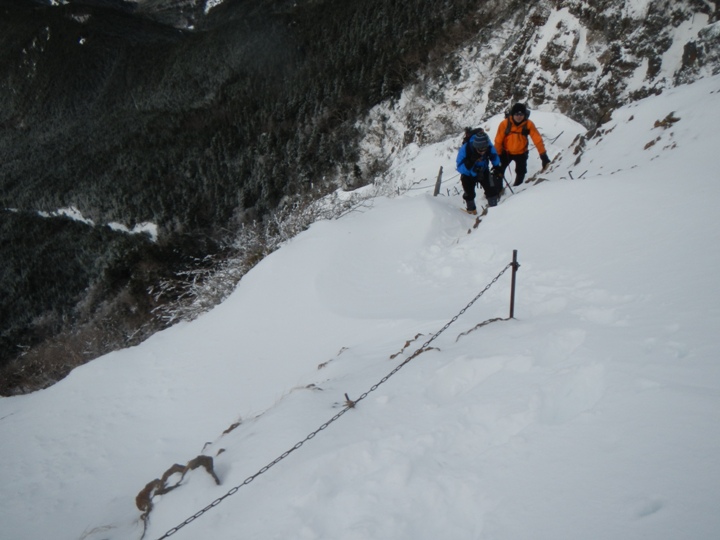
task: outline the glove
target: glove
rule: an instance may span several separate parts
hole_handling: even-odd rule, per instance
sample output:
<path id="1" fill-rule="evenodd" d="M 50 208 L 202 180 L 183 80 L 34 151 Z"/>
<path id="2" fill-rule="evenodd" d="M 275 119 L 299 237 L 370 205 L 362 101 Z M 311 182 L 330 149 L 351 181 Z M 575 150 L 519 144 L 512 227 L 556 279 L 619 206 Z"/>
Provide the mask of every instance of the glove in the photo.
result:
<path id="1" fill-rule="evenodd" d="M 546 153 L 544 153 L 540 155 L 540 157 L 543 168 L 547 167 L 547 165 L 549 165 L 551 161 L 548 157 Z"/>
<path id="2" fill-rule="evenodd" d="M 503 176 L 503 174 L 501 168 L 502 167 L 494 166 L 493 166 L 491 171 L 493 175 L 499 176 Z"/>
<path id="3" fill-rule="evenodd" d="M 473 172 L 478 173 L 482 168 L 482 164 L 480 161 L 476 161 L 472 168 L 472 170 Z"/>

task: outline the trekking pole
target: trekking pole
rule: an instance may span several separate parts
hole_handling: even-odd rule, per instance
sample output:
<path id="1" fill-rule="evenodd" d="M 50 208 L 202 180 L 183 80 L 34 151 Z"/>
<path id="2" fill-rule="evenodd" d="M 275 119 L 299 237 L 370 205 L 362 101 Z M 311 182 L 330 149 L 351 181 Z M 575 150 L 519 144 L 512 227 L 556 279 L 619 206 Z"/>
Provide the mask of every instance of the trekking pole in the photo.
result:
<path id="1" fill-rule="evenodd" d="M 503 171 L 503 180 L 504 180 L 506 185 L 510 190 L 513 195 L 514 193 L 514 192 L 511 187 L 505 176 L 505 171 Z"/>

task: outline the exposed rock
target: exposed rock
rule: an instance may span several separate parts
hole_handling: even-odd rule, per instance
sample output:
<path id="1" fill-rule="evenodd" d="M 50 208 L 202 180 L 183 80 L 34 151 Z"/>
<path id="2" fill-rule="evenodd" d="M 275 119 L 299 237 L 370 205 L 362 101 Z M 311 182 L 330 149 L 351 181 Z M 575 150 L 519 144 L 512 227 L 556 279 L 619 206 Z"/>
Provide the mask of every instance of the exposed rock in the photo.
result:
<path id="1" fill-rule="evenodd" d="M 613 111 L 621 105 L 659 93 L 670 87 L 720 72 L 720 23 L 716 23 L 718 11 L 711 3 L 700 0 L 663 0 L 647 3 L 629 3 L 622 0 L 542 0 L 535 2 L 496 1 L 480 8 L 478 18 L 485 22 L 475 38 L 445 61 L 446 69 L 437 69 L 442 75 L 425 79 L 405 95 L 413 97 L 400 107 L 378 107 L 378 114 L 395 118 L 385 121 L 387 127 L 411 117 L 413 130 L 422 129 L 426 143 L 442 139 L 452 132 L 458 132 L 481 113 L 485 119 L 504 111 L 515 101 L 525 101 L 531 109 L 555 110 L 565 114 L 591 130 L 608 121 Z M 468 119 L 451 129 L 427 117 L 422 111 L 430 108 L 422 102 L 438 95 L 440 86 L 448 97 L 448 106 L 456 117 L 460 114 Z M 414 140 L 385 127 L 382 140 L 375 140 L 369 132 L 367 148 L 372 152 L 379 148 L 401 148 Z M 468 58 L 473 59 L 482 78 L 476 72 L 458 69 Z M 489 90 L 480 89 L 468 100 L 468 88 L 488 82 Z M 387 154 L 373 156 L 377 161 L 386 158 Z"/>

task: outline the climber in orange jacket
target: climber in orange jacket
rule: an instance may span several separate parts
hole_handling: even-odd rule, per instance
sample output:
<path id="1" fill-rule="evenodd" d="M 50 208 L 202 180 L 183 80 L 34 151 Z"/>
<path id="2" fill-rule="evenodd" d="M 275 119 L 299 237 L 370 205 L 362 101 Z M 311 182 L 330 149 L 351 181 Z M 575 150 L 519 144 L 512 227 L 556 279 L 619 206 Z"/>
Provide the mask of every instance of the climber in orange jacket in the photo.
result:
<path id="1" fill-rule="evenodd" d="M 546 152 L 542 138 L 535 125 L 529 118 L 529 111 L 523 103 L 516 103 L 512 107 L 508 116 L 499 125 L 495 139 L 495 148 L 500 156 L 501 164 L 501 171 L 503 175 L 510 162 L 515 162 L 516 179 L 513 185 L 517 186 L 523 183 L 527 171 L 528 149 L 528 134 L 532 140 L 539 154 L 544 170 L 550 162 Z"/>

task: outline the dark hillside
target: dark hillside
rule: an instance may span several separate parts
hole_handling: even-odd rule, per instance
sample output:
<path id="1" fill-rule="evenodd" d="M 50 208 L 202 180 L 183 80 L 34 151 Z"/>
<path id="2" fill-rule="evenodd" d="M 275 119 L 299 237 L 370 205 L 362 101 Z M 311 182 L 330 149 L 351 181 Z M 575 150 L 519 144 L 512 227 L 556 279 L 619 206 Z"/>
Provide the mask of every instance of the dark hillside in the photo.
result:
<path id="1" fill-rule="evenodd" d="M 193 256 L 198 258 L 215 247 L 185 239 L 184 243 L 154 243 L 145 235 L 130 235 L 102 227 L 93 226 L 65 217 L 43 218 L 36 213 L 0 211 L 0 283 L 3 293 L 0 315 L 0 354 L 7 364 L 0 368 L 0 395 L 43 387 L 63 377 L 70 369 L 118 346 L 138 343 L 162 326 L 151 315 L 156 303 L 147 292 L 152 285 L 186 267 Z M 53 344 L 52 336 L 58 337 Z"/>
<path id="2" fill-rule="evenodd" d="M 478 7 L 478 1 L 368 0 L 354 2 L 311 0 L 304 2 L 232 0 L 216 8 L 191 31 L 160 23 L 168 17 L 134 10 L 134 4 L 115 2 L 70 3 L 58 6 L 15 0 L 0 1 L 0 208 L 19 210 L 26 221 L 26 213 L 74 207 L 96 224 L 154 222 L 160 230 L 158 264 L 167 259 L 167 270 L 217 248 L 241 223 L 261 219 L 287 197 L 306 194 L 318 195 L 336 188 L 321 181 L 340 171 L 349 187 L 365 183 L 355 163 L 358 134 L 353 126 L 358 116 L 379 101 L 396 95 L 435 51 L 450 50 L 474 30 L 463 18 Z M 117 233 L 96 238 L 84 233 L 68 236 L 63 227 L 32 225 L 46 246 L 73 246 L 72 251 L 6 249 L 0 283 L 3 311 L 12 322 L 3 336 L 0 366 L 7 364 L 21 350 L 105 315 L 83 304 L 83 290 L 103 291 L 110 303 L 119 290 L 108 284 L 108 269 L 132 276 L 148 253 L 147 240 L 130 236 L 119 251 Z M 33 270 L 41 266 L 57 269 L 52 287 L 47 279 L 36 279 L 34 287 L 51 289 L 27 296 L 16 284 L 19 268 Z M 163 272 L 145 272 L 123 299 L 147 315 L 148 295 L 141 286 Z M 5 213 L 2 242 L 21 247 L 24 229 L 15 213 Z M 108 344 L 93 349 L 96 354 L 138 335 L 129 326 L 151 318 L 136 317 Z M 90 261 L 72 253 L 93 253 Z"/>

